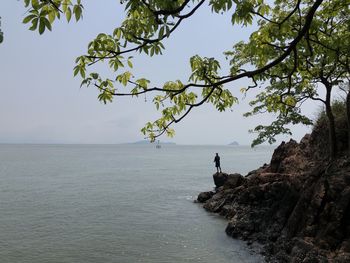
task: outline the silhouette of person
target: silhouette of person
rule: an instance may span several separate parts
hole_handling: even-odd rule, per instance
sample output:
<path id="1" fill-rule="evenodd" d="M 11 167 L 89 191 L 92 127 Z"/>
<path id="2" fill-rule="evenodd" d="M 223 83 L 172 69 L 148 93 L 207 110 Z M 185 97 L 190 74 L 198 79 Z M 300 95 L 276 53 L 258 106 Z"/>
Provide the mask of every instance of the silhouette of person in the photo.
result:
<path id="1" fill-rule="evenodd" d="M 220 161 L 220 157 L 217 152 L 214 158 L 215 166 L 217 170 L 217 174 L 219 172 L 221 173 L 222 171 L 221 170 Z"/>

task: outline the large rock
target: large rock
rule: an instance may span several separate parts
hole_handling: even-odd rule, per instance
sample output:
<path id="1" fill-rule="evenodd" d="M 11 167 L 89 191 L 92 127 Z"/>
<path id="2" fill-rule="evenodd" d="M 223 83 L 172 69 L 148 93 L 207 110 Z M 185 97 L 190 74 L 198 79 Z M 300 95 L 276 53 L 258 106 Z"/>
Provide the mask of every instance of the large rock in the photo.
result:
<path id="1" fill-rule="evenodd" d="M 245 178 L 240 174 L 236 173 L 232 174 L 229 174 L 227 177 L 226 181 L 225 181 L 223 186 L 226 188 L 230 188 L 232 189 L 237 187 L 241 185 L 245 182 Z"/>
<path id="2" fill-rule="evenodd" d="M 204 201 L 203 207 L 209 211 L 220 214 L 228 219 L 227 234 L 236 237 L 251 241 L 257 241 L 265 244 L 265 254 L 268 262 L 350 262 L 350 160 L 347 156 L 339 158 L 330 165 L 322 160 L 311 158 L 313 149 L 310 145 L 310 136 L 305 136 L 300 145 L 294 141 L 281 144 L 274 153 L 271 163 L 249 173 L 246 177 L 236 174 L 217 173 L 213 175 L 216 191 L 201 193 L 199 199 Z"/>
<path id="3" fill-rule="evenodd" d="M 216 172 L 218 173 L 213 174 L 213 178 L 215 186 L 218 187 L 219 187 L 223 186 L 226 181 L 228 177 L 228 174 L 224 173 L 220 173 Z"/>
<path id="4" fill-rule="evenodd" d="M 202 192 L 198 195 L 197 200 L 199 203 L 203 203 L 207 201 L 209 199 L 214 195 L 214 192 L 210 191 L 206 192 Z"/>
<path id="5" fill-rule="evenodd" d="M 314 162 L 309 158 L 310 154 L 314 152 L 308 145 L 310 135 L 305 135 L 300 144 L 298 144 L 295 140 L 291 139 L 288 143 L 283 142 L 276 148 L 273 154 L 271 159 L 269 168 L 270 172 L 277 173 L 301 173 L 305 171 L 310 171 L 313 166 L 314 166 Z"/>
<path id="6" fill-rule="evenodd" d="M 232 174 L 220 173 L 214 173 L 213 176 L 214 183 L 217 189 L 218 189 L 223 186 L 224 186 L 225 189 L 230 188 L 234 188 L 239 186 L 245 182 L 245 178 L 240 174 L 236 173 Z"/>

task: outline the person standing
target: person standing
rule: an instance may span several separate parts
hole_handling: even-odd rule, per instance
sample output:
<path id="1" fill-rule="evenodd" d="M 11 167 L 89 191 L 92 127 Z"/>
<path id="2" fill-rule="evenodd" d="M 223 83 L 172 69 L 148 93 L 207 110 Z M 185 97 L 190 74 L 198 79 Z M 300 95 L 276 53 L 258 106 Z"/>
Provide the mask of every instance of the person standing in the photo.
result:
<path id="1" fill-rule="evenodd" d="M 217 152 L 214 158 L 215 166 L 217 170 L 217 173 L 222 172 L 221 170 L 220 161 L 220 157 Z"/>

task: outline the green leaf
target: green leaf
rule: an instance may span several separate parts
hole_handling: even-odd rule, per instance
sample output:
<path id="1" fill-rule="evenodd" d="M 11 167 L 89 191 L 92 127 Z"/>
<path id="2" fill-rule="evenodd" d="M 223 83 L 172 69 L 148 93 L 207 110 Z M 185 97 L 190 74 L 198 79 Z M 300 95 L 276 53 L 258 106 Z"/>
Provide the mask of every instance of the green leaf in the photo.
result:
<path id="1" fill-rule="evenodd" d="M 67 21 L 70 22 L 72 14 L 71 8 L 68 7 L 65 13 Z"/>
<path id="2" fill-rule="evenodd" d="M 170 30 L 169 26 L 165 26 L 166 36 L 169 37 L 170 35 Z"/>
<path id="3" fill-rule="evenodd" d="M 26 17 L 25 17 L 22 22 L 23 23 L 25 24 L 29 22 L 34 18 L 37 16 L 35 15 L 30 15 Z"/>
<path id="4" fill-rule="evenodd" d="M 48 18 L 50 23 L 52 24 L 54 21 L 56 17 L 56 12 L 55 11 L 51 11 L 50 13 L 49 11 Z"/>
<path id="5" fill-rule="evenodd" d="M 115 31 L 116 33 L 115 34 L 117 39 L 119 40 L 121 38 L 122 30 L 119 28 L 118 27 Z"/>
<path id="6" fill-rule="evenodd" d="M 80 74 L 82 78 L 85 78 L 85 71 L 84 67 L 80 67 Z"/>
<path id="7" fill-rule="evenodd" d="M 32 21 L 32 26 L 28 29 L 33 31 L 37 29 L 38 22 L 38 18 L 34 18 Z"/>
<path id="8" fill-rule="evenodd" d="M 127 62 L 129 67 L 132 68 L 133 68 L 133 66 L 132 62 L 128 59 L 128 61 Z"/>
<path id="9" fill-rule="evenodd" d="M 92 73 L 90 74 L 92 78 L 96 80 L 97 79 L 98 79 L 99 74 L 97 73 Z"/>
<path id="10" fill-rule="evenodd" d="M 75 76 L 79 73 L 80 69 L 80 67 L 79 66 L 75 66 L 74 69 L 74 76 Z"/>
<path id="11" fill-rule="evenodd" d="M 77 21 L 81 18 L 82 10 L 80 6 L 79 5 L 75 5 L 73 9 L 73 11 L 75 15 L 76 21 Z"/>
<path id="12" fill-rule="evenodd" d="M 32 7 L 35 9 L 39 9 L 39 0 L 32 0 Z"/>
<path id="13" fill-rule="evenodd" d="M 158 38 L 158 39 L 162 39 L 164 35 L 164 27 L 162 26 L 159 31 Z"/>
<path id="14" fill-rule="evenodd" d="M 45 30 L 45 24 L 44 19 L 46 18 L 40 18 L 39 27 L 39 34 L 43 34 Z"/>
<path id="15" fill-rule="evenodd" d="M 43 19 L 44 23 L 47 28 L 51 31 L 52 30 L 51 25 L 48 19 L 44 18 Z"/>

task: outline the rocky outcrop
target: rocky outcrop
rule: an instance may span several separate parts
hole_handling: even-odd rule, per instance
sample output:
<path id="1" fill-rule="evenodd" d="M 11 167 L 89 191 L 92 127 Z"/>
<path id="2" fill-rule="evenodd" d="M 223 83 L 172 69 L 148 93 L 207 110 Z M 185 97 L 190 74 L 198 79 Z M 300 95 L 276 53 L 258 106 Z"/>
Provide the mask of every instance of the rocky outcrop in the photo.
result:
<path id="1" fill-rule="evenodd" d="M 211 198 L 215 193 L 211 191 L 207 191 L 209 192 L 203 192 L 198 195 L 197 200 L 199 203 L 203 203 Z"/>
<path id="2" fill-rule="evenodd" d="M 350 160 L 345 156 L 339 158 L 331 164 L 319 159 L 312 158 L 315 147 L 310 142 L 312 138 L 308 135 L 299 143 L 292 140 L 287 143 L 283 143 L 275 150 L 270 164 L 251 172 L 246 176 L 235 174 L 213 174 L 216 187 L 215 191 L 198 199 L 208 211 L 218 213 L 228 219 L 226 231 L 228 235 L 246 240 L 250 243 L 256 241 L 263 244 L 267 262 L 350 262 Z"/>
<path id="3" fill-rule="evenodd" d="M 233 174 L 219 173 L 214 173 L 213 176 L 214 183 L 216 187 L 217 188 L 221 187 L 225 185 L 225 187 L 233 188 L 242 184 L 245 180 L 245 178 L 241 175 L 237 173 Z"/>

